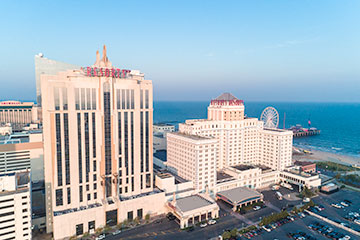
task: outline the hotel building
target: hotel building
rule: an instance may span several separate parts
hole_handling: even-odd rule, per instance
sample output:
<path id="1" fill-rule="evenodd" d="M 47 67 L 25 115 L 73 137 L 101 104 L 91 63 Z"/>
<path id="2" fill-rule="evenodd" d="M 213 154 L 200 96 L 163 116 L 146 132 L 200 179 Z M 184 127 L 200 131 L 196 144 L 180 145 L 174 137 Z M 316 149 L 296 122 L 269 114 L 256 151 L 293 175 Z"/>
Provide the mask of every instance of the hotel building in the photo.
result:
<path id="1" fill-rule="evenodd" d="M 21 239 L 26 240 L 32 238 L 31 229 L 31 208 L 30 185 L 30 173 L 27 171 L 20 172 L 4 174 L 0 174 L 0 239 Z"/>
<path id="2" fill-rule="evenodd" d="M 165 209 L 165 204 L 153 204 L 154 202 L 165 203 L 165 193 L 153 187 L 153 154 L 152 123 L 153 115 L 152 82 L 144 79 L 144 75 L 136 70 L 121 70 L 113 67 L 106 55 L 106 49 L 104 46 L 103 57 L 97 52 L 96 61 L 93 66 L 83 69 L 74 69 L 52 75 L 41 75 L 41 88 L 44 142 L 45 175 L 47 231 L 53 233 L 55 240 L 75 235 L 81 235 L 86 232 L 92 232 L 97 228 L 107 225 L 114 225 L 126 219 L 143 218 L 146 214 L 153 215 L 163 213 Z"/>
<path id="3" fill-rule="evenodd" d="M 276 129 L 265 129 L 263 122 L 255 118 L 249 118 L 244 115 L 245 109 L 243 101 L 238 99 L 229 93 L 225 93 L 213 100 L 212 100 L 208 108 L 208 118 L 197 120 L 186 120 L 184 124 L 179 124 L 179 133 L 167 133 L 167 149 L 168 151 L 166 164 L 171 171 L 186 179 L 198 181 L 201 179 L 215 179 L 215 185 L 210 180 L 201 184 L 194 184 L 200 190 L 204 190 L 206 185 L 215 192 L 243 186 L 254 188 L 261 188 L 280 181 L 279 172 L 291 166 L 292 166 L 292 141 L 293 135 L 291 131 Z M 210 168 L 211 164 L 216 163 L 216 171 L 208 170 L 203 172 L 201 167 L 192 167 L 199 162 L 200 157 L 206 156 L 205 162 Z M 213 139 L 214 148 L 209 152 L 203 138 L 208 138 Z M 194 145 L 200 150 L 199 154 L 195 154 Z M 181 154 L 177 153 L 181 150 Z"/>

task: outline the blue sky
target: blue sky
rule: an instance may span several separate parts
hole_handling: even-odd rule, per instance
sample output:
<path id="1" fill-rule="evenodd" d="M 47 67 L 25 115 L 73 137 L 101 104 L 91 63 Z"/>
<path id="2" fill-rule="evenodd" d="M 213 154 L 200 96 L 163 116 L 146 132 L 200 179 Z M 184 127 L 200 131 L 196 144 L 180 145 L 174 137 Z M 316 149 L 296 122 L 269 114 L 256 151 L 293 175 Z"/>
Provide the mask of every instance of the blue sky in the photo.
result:
<path id="1" fill-rule="evenodd" d="M 2 1 L 0 19 L 0 66 L 0 99 L 35 100 L 34 55 L 41 52 L 48 58 L 84 66 L 94 64 L 96 50 L 101 49 L 103 44 L 107 44 L 109 60 L 116 66 L 121 68 L 138 69 L 144 72 L 147 79 L 153 80 L 155 100 L 208 100 L 217 96 L 222 92 L 229 91 L 245 101 L 310 101 L 333 102 L 360 102 L 360 1 L 355 0 L 279 1 L 192 1 L 11 1 Z"/>

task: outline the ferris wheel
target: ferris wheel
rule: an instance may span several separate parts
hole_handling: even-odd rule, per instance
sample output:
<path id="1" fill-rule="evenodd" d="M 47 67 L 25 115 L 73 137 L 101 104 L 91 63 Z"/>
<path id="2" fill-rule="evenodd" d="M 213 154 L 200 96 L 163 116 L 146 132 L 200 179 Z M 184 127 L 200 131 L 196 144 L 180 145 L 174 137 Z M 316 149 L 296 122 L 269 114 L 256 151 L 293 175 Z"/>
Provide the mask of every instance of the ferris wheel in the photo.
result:
<path id="1" fill-rule="evenodd" d="M 260 120 L 264 122 L 264 127 L 267 128 L 277 128 L 279 124 L 279 115 L 276 109 L 272 107 L 268 107 L 264 109 L 261 115 Z"/>

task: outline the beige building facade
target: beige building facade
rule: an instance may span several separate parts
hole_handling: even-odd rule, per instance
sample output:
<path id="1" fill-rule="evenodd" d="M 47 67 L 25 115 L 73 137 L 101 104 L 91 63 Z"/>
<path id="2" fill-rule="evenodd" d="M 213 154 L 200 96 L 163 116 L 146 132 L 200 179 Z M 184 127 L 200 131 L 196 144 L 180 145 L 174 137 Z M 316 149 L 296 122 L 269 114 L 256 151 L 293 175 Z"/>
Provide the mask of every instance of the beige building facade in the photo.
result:
<path id="1" fill-rule="evenodd" d="M 4 102 L 0 102 L 0 123 L 10 123 L 16 125 L 23 125 L 32 123 L 36 123 L 38 120 L 38 110 L 36 106 L 35 106 L 33 102 L 22 102 L 24 103 L 17 101 L 2 101 Z"/>
<path id="2" fill-rule="evenodd" d="M 47 199 L 47 230 L 54 233 L 54 238 L 59 239 L 75 235 L 80 235 L 91 230 L 102 226 L 115 224 L 129 218 L 143 217 L 147 214 L 153 215 L 164 212 L 164 206 L 159 204 L 159 209 L 152 207 L 152 202 L 165 202 L 164 193 L 153 189 L 152 130 L 153 109 L 152 88 L 152 82 L 144 79 L 144 75 L 138 71 L 114 68 L 106 55 L 106 50 L 104 46 L 103 57 L 97 52 L 96 61 L 93 66 L 81 69 L 70 70 L 52 75 L 41 75 L 41 92 L 43 120 L 45 171 L 45 184 Z"/>
<path id="3" fill-rule="evenodd" d="M 217 139 L 210 137 L 203 137 L 195 135 L 190 135 L 179 132 L 175 133 L 168 133 L 167 136 L 168 143 L 167 152 L 167 156 L 168 160 L 167 165 L 170 171 L 171 171 L 183 178 L 193 181 L 195 189 L 199 191 L 208 186 L 212 189 L 216 183 L 216 161 L 218 141 Z"/>
<path id="4" fill-rule="evenodd" d="M 259 188 L 273 184 L 279 181 L 279 172 L 292 165 L 292 132 L 278 129 L 265 129 L 263 122 L 255 118 L 251 118 L 245 117 L 245 109 L 243 101 L 238 99 L 229 93 L 225 93 L 220 96 L 212 100 L 208 108 L 208 119 L 192 120 L 186 120 L 184 124 L 179 124 L 179 133 L 169 133 L 167 136 L 167 166 L 185 178 L 197 181 L 199 177 L 205 177 L 209 179 L 215 179 L 216 184 L 205 183 L 201 185 L 195 184 L 198 190 L 204 190 L 207 184 L 211 190 L 216 192 L 236 187 L 240 187 L 244 186 L 252 188 Z M 212 150 L 215 154 L 214 159 L 207 160 L 208 164 L 216 163 L 216 172 L 212 171 L 201 172 L 192 166 L 197 164 L 199 158 L 189 146 L 202 145 L 201 138 L 208 138 L 218 141 Z M 178 140 L 180 135 L 187 136 L 182 138 L 182 141 Z M 241 169 L 247 166 L 254 166 L 248 169 Z"/>

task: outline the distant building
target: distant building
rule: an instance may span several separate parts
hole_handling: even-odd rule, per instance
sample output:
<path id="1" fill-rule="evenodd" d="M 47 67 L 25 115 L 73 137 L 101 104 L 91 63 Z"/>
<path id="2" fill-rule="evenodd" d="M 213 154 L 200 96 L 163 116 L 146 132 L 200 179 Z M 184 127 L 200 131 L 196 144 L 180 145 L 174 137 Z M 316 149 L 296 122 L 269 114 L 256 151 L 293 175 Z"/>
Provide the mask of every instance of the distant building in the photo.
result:
<path id="1" fill-rule="evenodd" d="M 22 103 L 18 101 L 2 101 L 4 102 L 0 102 L 0 124 L 5 124 L 9 123 L 12 124 L 13 128 L 15 127 L 20 128 L 26 125 L 27 124 L 34 123 L 38 122 L 38 110 L 36 106 L 35 106 L 33 102 L 24 102 Z"/>
<path id="2" fill-rule="evenodd" d="M 35 55 L 34 59 L 35 61 L 35 68 L 36 90 L 36 96 L 37 106 L 41 107 L 41 100 L 42 102 L 41 93 L 41 83 L 40 76 L 44 74 L 53 75 L 57 74 L 58 72 L 65 71 L 73 69 L 80 69 L 80 67 L 75 65 L 61 62 L 49 59 L 44 57 L 43 53 L 38 53 L 40 54 Z"/>
<path id="3" fill-rule="evenodd" d="M 154 124 L 153 126 L 153 130 L 154 134 L 160 133 L 164 133 L 173 132 L 175 131 L 175 126 L 170 124 L 162 123 L 163 124 L 157 123 L 159 124 Z"/>
<path id="4" fill-rule="evenodd" d="M 311 174 L 311 172 L 315 173 L 316 171 L 316 164 L 315 162 L 301 161 L 297 161 L 294 163 L 295 165 L 300 167 L 301 171 L 306 172 L 310 172 Z"/>
<path id="5" fill-rule="evenodd" d="M 0 207 L 1 211 L 0 218 L 0 233 L 1 239 L 22 239 L 26 240 L 32 238 L 31 221 L 31 208 L 30 185 L 30 171 L 22 171 L 14 173 L 0 174 Z"/>

